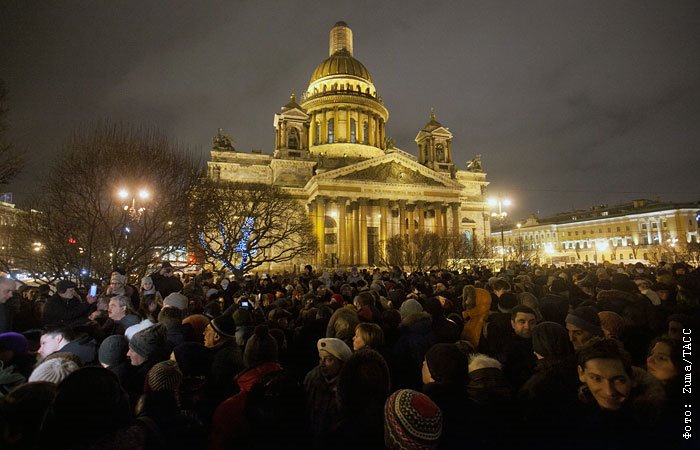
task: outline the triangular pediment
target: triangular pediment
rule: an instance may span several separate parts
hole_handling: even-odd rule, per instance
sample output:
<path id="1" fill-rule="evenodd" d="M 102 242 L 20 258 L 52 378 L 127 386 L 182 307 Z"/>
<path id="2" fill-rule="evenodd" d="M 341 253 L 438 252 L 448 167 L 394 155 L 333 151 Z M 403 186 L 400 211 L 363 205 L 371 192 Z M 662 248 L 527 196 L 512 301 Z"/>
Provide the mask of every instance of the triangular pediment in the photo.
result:
<path id="1" fill-rule="evenodd" d="M 448 128 L 441 126 L 437 128 L 429 131 L 423 130 L 419 131 L 419 132 L 414 140 L 419 141 L 426 136 L 438 136 L 448 138 L 452 138 L 452 134 Z"/>
<path id="2" fill-rule="evenodd" d="M 297 108 L 292 108 L 294 109 L 283 110 L 281 114 L 284 118 L 289 119 L 295 119 L 303 121 L 307 119 L 308 119 L 309 115 L 307 114 L 302 110 Z"/>
<path id="3" fill-rule="evenodd" d="M 398 154 L 394 153 L 383 156 L 320 174 L 315 177 L 317 181 L 326 180 L 379 183 L 417 185 L 455 188 L 459 183 L 446 176 Z"/>

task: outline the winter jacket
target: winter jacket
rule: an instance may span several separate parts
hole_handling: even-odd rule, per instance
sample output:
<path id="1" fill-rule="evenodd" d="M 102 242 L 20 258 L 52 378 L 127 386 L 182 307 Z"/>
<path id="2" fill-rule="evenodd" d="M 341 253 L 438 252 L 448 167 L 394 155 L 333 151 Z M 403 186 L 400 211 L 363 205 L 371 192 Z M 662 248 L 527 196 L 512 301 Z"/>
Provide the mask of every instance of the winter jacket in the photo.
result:
<path id="1" fill-rule="evenodd" d="M 80 358 L 84 366 L 85 365 L 94 365 L 97 361 L 97 356 L 98 346 L 93 338 L 86 334 L 82 334 L 61 348 L 59 352 L 65 352 L 73 354 Z"/>
<path id="2" fill-rule="evenodd" d="M 491 297 L 488 291 L 480 288 L 476 288 L 476 303 L 475 307 L 469 310 L 465 310 L 462 314 L 465 321 L 461 336 L 463 340 L 470 342 L 474 348 L 478 348 L 484 325 L 488 316 L 491 305 Z"/>
<path id="3" fill-rule="evenodd" d="M 88 314 L 91 309 L 91 305 L 75 297 L 69 299 L 65 299 L 56 294 L 48 299 L 45 306 L 43 319 L 46 326 L 52 326 L 72 325 L 78 323 L 87 321 Z"/>
<path id="4" fill-rule="evenodd" d="M 307 393 L 307 406 L 310 416 L 310 424 L 312 433 L 319 443 L 325 442 L 328 436 L 340 419 L 338 395 L 338 387 L 339 375 L 329 380 L 322 376 L 319 365 L 308 373 L 304 380 L 304 387 Z"/>
<path id="5" fill-rule="evenodd" d="M 250 426 L 245 415 L 245 407 L 249 393 L 253 386 L 270 373 L 283 370 L 281 365 L 276 362 L 267 362 L 242 372 L 236 379 L 240 392 L 230 397 L 220 404 L 214 412 L 210 442 L 212 450 L 221 450 L 234 447 L 236 440 L 245 437 L 250 431 Z"/>
<path id="6" fill-rule="evenodd" d="M 421 368 L 426 353 L 435 343 L 435 338 L 432 328 L 432 318 L 428 313 L 422 312 L 408 316 L 402 321 L 399 328 L 399 337 L 393 349 L 392 356 L 393 367 L 391 371 L 394 389 L 407 388 L 419 390 L 422 385 Z"/>

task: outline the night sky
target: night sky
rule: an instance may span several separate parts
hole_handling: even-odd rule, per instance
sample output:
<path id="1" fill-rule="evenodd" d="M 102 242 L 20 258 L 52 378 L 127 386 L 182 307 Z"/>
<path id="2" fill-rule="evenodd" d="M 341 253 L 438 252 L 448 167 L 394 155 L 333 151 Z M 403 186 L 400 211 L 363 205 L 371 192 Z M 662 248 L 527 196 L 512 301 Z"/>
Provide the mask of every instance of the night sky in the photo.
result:
<path id="1" fill-rule="evenodd" d="M 481 154 L 492 193 L 510 197 L 515 204 L 511 216 L 521 218 L 532 212 L 545 214 L 643 198 L 679 201 L 700 200 L 700 1 L 455 1 L 449 2 L 395 1 L 300 2 L 296 1 L 184 1 L 44 2 L 3 0 L 0 4 L 0 74 L 9 92 L 9 138 L 16 146 L 26 149 L 31 158 L 25 173 L 8 188 L 20 204 L 29 197 L 60 151 L 63 140 L 76 128 L 103 118 L 157 127 L 205 161 L 218 126 L 233 137 L 235 149 L 273 151 L 274 141 L 273 116 L 294 92 L 302 94 L 315 67 L 328 56 L 328 32 L 336 21 L 346 21 L 354 33 L 354 56 L 367 67 L 390 115 L 386 130 L 400 148 L 416 155 L 415 137 L 434 108 L 439 121 L 453 132 L 454 159 L 461 169 L 476 154 Z"/>

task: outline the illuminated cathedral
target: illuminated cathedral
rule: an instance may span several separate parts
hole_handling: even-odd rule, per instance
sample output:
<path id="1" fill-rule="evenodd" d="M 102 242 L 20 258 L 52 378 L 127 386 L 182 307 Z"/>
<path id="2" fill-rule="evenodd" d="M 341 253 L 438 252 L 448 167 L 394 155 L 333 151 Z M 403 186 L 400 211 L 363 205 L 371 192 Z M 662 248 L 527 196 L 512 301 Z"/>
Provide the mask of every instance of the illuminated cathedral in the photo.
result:
<path id="1" fill-rule="evenodd" d="M 221 129 L 215 138 L 208 167 L 209 176 L 215 180 L 275 184 L 307 206 L 318 241 L 315 264 L 326 267 L 370 266 L 376 263 L 378 248 L 391 236 L 399 234 L 411 237 L 421 231 L 430 231 L 445 236 L 459 233 L 471 240 L 482 239 L 490 233 L 484 196 L 487 181 L 478 156 L 471 160 L 465 169 L 459 169 L 454 163 L 451 131 L 436 120 L 434 112 L 416 136 L 417 156 L 396 147 L 386 136 L 385 129 L 389 114 L 367 68 L 353 55 L 353 31 L 343 22 L 338 22 L 330 31 L 329 56 L 314 69 L 308 86 L 299 100 L 293 96 L 274 117 L 274 151 L 270 153 L 259 151 L 243 152 L 235 150 L 230 140 Z"/>

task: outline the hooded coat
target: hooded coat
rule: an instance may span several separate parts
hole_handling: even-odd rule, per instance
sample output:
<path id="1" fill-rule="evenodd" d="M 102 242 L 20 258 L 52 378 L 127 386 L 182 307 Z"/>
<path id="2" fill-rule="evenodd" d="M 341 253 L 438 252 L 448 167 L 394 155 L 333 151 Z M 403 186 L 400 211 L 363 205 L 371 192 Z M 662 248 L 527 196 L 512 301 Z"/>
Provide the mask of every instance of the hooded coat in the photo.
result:
<path id="1" fill-rule="evenodd" d="M 488 291 L 480 288 L 476 288 L 476 304 L 474 308 L 463 311 L 462 315 L 465 321 L 463 329 L 461 334 L 461 338 L 471 343 L 474 348 L 478 348 L 483 328 L 489 313 L 491 306 L 491 297 Z"/>
<path id="2" fill-rule="evenodd" d="M 392 371 L 394 389 L 407 388 L 419 390 L 422 385 L 421 368 L 426 353 L 435 343 L 435 338 L 432 328 L 432 318 L 429 313 L 421 312 L 412 314 L 403 319 L 399 327 L 399 337 L 393 348 L 392 355 L 393 370 Z"/>

